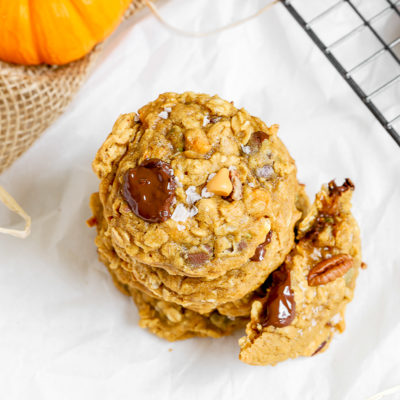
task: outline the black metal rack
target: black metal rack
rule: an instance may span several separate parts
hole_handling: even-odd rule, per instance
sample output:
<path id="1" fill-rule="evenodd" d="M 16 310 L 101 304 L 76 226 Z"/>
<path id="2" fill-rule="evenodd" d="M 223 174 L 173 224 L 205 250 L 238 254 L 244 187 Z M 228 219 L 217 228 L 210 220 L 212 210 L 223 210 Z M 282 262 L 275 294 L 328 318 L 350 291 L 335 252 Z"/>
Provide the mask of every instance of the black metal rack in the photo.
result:
<path id="1" fill-rule="evenodd" d="M 285 0 L 281 0 L 281 2 L 319 48 L 331 63 L 386 130 L 400 147 L 400 112 L 396 112 L 395 116 L 388 117 L 386 108 L 378 105 L 375 99 L 380 95 L 384 94 L 384 92 L 395 85 L 400 84 L 400 61 L 399 56 L 400 52 L 396 54 L 396 46 L 400 44 L 400 36 L 388 42 L 375 26 L 376 22 L 384 16 L 390 14 L 395 16 L 396 20 L 396 27 L 400 34 L 400 0 L 383 0 L 384 7 L 370 17 L 365 17 L 359 7 L 355 5 L 356 1 L 352 0 L 339 0 L 337 1 L 314 16 L 307 21 L 303 17 L 299 9 L 294 6 L 295 1 Z M 357 23 L 355 27 L 341 36 L 337 38 L 327 45 L 320 39 L 321 34 L 316 33 L 314 26 L 339 8 L 346 4 L 350 11 L 356 18 Z M 334 51 L 347 42 L 355 35 L 364 30 L 369 30 L 379 43 L 379 48 L 357 62 L 353 66 L 346 68 Z M 397 66 L 398 70 L 394 71 L 394 75 L 376 87 L 369 91 L 365 90 L 355 76 L 357 72 L 361 70 L 378 59 L 383 57 L 384 54 L 389 55 Z M 398 105 L 400 110 L 400 98 L 398 98 Z M 353 52 L 357 52 L 356 48 Z"/>

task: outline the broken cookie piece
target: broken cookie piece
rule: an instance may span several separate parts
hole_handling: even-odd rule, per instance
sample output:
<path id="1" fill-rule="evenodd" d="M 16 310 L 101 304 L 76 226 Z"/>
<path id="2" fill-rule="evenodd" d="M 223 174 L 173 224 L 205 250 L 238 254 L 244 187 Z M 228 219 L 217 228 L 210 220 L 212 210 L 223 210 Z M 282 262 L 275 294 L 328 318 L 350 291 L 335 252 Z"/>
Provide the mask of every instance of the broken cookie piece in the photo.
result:
<path id="1" fill-rule="evenodd" d="M 361 263 L 361 252 L 359 230 L 356 222 L 350 212 L 352 192 L 355 186 L 348 179 L 342 186 L 338 186 L 332 181 L 317 194 L 316 199 L 309 212 L 298 226 L 297 243 L 287 258 L 283 266 L 272 274 L 273 278 L 266 282 L 266 294 L 262 299 L 252 302 L 251 319 L 246 328 L 247 337 L 242 337 L 239 342 L 241 349 L 239 359 L 246 363 L 254 365 L 273 365 L 286 359 L 301 356 L 311 356 L 326 350 L 335 332 L 342 332 L 344 328 L 343 318 L 346 305 L 352 300 L 356 279 Z"/>

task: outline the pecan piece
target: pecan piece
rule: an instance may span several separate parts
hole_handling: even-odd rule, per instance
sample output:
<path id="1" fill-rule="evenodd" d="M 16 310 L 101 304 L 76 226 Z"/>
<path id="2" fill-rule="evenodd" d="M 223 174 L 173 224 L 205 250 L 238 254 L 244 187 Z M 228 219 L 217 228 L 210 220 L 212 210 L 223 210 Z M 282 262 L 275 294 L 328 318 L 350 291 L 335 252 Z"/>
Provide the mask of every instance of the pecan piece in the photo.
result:
<path id="1" fill-rule="evenodd" d="M 353 265 L 353 260 L 351 256 L 344 254 L 340 254 L 324 260 L 315 265 L 310 271 L 308 277 L 308 282 L 309 286 L 316 286 L 325 284 L 335 280 L 340 277 L 344 275 Z"/>
<path id="2" fill-rule="evenodd" d="M 210 255 L 205 252 L 198 252 L 194 253 L 191 253 L 187 255 L 187 257 L 188 261 L 191 265 L 196 267 L 204 264 L 209 260 L 210 256 Z"/>
<path id="3" fill-rule="evenodd" d="M 231 181 L 233 188 L 233 189 L 229 197 L 232 200 L 237 201 L 242 199 L 242 184 L 239 177 L 238 173 L 235 169 L 231 169 L 229 172 L 229 177 Z"/>

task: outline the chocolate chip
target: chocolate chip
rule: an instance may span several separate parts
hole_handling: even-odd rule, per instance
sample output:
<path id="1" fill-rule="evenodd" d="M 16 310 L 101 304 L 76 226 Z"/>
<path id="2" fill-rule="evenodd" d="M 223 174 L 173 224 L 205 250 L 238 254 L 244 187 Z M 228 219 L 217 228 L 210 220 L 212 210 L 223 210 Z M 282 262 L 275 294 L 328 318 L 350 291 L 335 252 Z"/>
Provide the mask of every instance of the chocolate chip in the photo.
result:
<path id="1" fill-rule="evenodd" d="M 175 192 L 176 184 L 172 168 L 169 164 L 158 159 L 147 159 L 141 163 L 138 167 L 130 169 L 125 173 L 123 184 L 122 193 L 130 208 L 138 217 L 148 222 L 162 222 L 170 218 L 171 214 L 170 207 L 175 197 Z"/>
<path id="2" fill-rule="evenodd" d="M 194 266 L 199 266 L 203 264 L 208 261 L 209 257 L 210 257 L 209 254 L 208 254 L 204 252 L 198 252 L 196 253 L 189 253 L 187 256 L 187 258 L 190 264 L 191 264 Z"/>
<path id="3" fill-rule="evenodd" d="M 262 131 L 253 132 L 247 144 L 250 148 L 251 152 L 256 152 L 260 149 L 261 145 L 264 140 L 268 139 L 268 134 Z"/>
<path id="4" fill-rule="evenodd" d="M 323 341 L 319 346 L 314 352 L 312 355 L 313 356 L 320 352 L 325 346 L 327 343 L 327 341 Z"/>
<path id="5" fill-rule="evenodd" d="M 264 305 L 262 316 L 260 321 L 263 327 L 271 326 L 278 327 L 284 327 L 290 325 L 295 317 L 295 306 L 294 293 L 291 287 L 290 270 L 289 272 L 284 264 L 277 270 L 272 273 L 272 283 L 269 289 Z"/>
<path id="6" fill-rule="evenodd" d="M 252 261 L 261 261 L 263 260 L 265 255 L 266 249 L 265 250 L 266 245 L 270 243 L 272 238 L 272 231 L 270 230 L 266 237 L 265 241 L 259 245 L 257 247 L 254 254 L 250 259 Z"/>

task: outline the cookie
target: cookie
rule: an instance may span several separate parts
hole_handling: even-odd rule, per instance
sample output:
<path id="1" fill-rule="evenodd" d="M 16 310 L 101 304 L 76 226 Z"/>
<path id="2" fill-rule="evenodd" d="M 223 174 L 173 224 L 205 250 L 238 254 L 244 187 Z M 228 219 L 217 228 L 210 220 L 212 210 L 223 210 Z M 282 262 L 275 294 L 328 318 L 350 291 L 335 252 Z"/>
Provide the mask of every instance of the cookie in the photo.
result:
<path id="1" fill-rule="evenodd" d="M 118 256 L 129 264 L 137 262 L 153 267 L 162 268 L 172 275 L 213 279 L 239 268 L 262 251 L 264 257 L 279 260 L 274 254 L 286 255 L 293 244 L 293 224 L 300 216 L 295 205 L 298 189 L 295 164 L 277 135 L 277 126 L 267 127 L 262 121 L 216 96 L 188 93 L 183 94 L 167 93 L 140 109 L 138 113 L 122 115 L 115 124 L 112 132 L 96 155 L 92 167 L 101 180 L 99 193 L 107 225 L 107 233 Z M 263 246 L 271 229 L 278 240 L 271 257 Z"/>
<path id="2" fill-rule="evenodd" d="M 334 334 L 344 330 L 344 313 L 346 305 L 352 300 L 356 280 L 361 262 L 361 254 L 359 230 L 356 222 L 350 212 L 352 192 L 355 186 L 348 179 L 341 187 L 332 182 L 322 188 L 308 214 L 298 226 L 297 243 L 282 266 L 272 274 L 266 283 L 266 294 L 262 299 L 252 302 L 251 319 L 246 329 L 247 336 L 240 339 L 240 360 L 246 363 L 256 365 L 273 365 L 286 359 L 301 356 L 311 356 L 326 350 Z"/>
<path id="3" fill-rule="evenodd" d="M 123 293 L 132 297 L 138 309 L 140 319 L 139 324 L 142 328 L 146 328 L 154 334 L 169 341 L 174 341 L 186 339 L 193 337 L 210 337 L 217 338 L 232 334 L 236 329 L 244 328 L 249 318 L 235 317 L 228 317 L 223 315 L 216 311 L 206 314 L 200 314 L 173 303 L 157 299 L 146 294 L 144 292 L 127 285 L 119 281 L 114 271 L 111 271 L 115 284 Z"/>
<path id="4" fill-rule="evenodd" d="M 112 251 L 110 264 L 121 266 L 126 269 L 134 287 L 139 284 L 146 287 L 148 293 L 155 297 L 176 303 L 197 312 L 204 313 L 210 312 L 222 304 L 229 302 L 236 302 L 259 287 L 273 270 L 283 262 L 285 255 L 273 249 L 279 248 L 279 238 L 271 231 L 269 238 L 269 243 L 264 246 L 268 249 L 268 257 L 258 261 L 250 261 L 244 264 L 241 268 L 229 271 L 224 275 L 214 279 L 184 277 L 179 275 L 172 275 L 163 269 L 148 266 L 138 262 L 127 263 L 117 259 L 117 255 Z M 107 225 L 104 218 L 101 203 L 96 193 L 92 200 L 92 207 L 96 220 L 99 221 L 98 226 L 99 237 L 98 246 L 101 252 L 101 247 L 113 249 L 110 237 L 106 233 Z M 306 196 L 300 186 L 298 198 Z M 292 222 L 292 232 L 297 219 L 297 217 Z M 293 241 L 294 235 L 287 237 Z M 229 307 L 224 307 L 225 311 Z"/>

